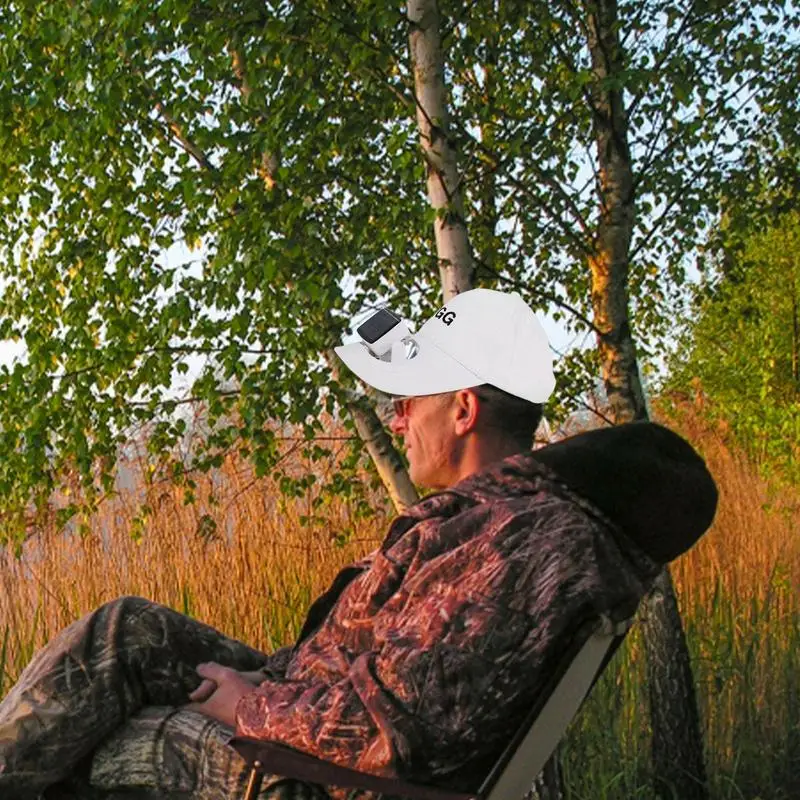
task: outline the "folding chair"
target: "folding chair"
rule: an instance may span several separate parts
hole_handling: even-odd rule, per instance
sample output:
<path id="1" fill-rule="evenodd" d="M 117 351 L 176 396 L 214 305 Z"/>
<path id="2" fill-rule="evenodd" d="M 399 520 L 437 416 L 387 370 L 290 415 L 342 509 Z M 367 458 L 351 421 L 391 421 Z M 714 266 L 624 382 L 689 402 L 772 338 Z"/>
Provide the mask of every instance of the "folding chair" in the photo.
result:
<path id="1" fill-rule="evenodd" d="M 419 800 L 518 800 L 528 792 L 597 679 L 630 628 L 631 620 L 615 624 L 605 617 L 593 625 L 583 626 L 584 634 L 575 638 L 562 654 L 559 662 L 524 721 L 476 792 L 472 794 L 367 774 L 324 761 L 279 743 L 241 737 L 232 738 L 231 744 L 248 763 L 250 772 L 243 800 L 255 800 L 266 773 L 313 783 L 367 791 Z"/>

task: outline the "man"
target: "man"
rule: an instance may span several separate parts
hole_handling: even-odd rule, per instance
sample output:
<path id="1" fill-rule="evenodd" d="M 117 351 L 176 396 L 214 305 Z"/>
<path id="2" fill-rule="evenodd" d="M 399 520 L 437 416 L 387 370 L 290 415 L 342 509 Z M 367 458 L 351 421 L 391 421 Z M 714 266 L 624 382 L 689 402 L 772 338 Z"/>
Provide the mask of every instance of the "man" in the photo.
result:
<path id="1" fill-rule="evenodd" d="M 473 789 L 519 723 L 564 645 L 590 616 L 630 617 L 661 565 L 694 541 L 710 523 L 717 494 L 702 462 L 683 440 L 656 425 L 634 425 L 604 430 L 532 453 L 531 441 L 554 382 L 547 340 L 534 315 L 518 295 L 477 289 L 457 296 L 412 336 L 395 318 L 382 317 L 361 328 L 364 341 L 336 351 L 365 382 L 395 396 L 392 430 L 403 439 L 413 481 L 436 491 L 394 520 L 381 547 L 361 563 L 346 567 L 311 608 L 296 645 L 267 656 L 173 611 L 138 598 L 121 598 L 69 626 L 38 654 L 0 706 L 0 797 L 6 800 L 46 797 L 85 797 L 89 788 L 101 797 L 234 798 L 243 786 L 245 768 L 226 741 L 232 732 L 277 741 L 358 770 Z M 297 792 L 298 784 L 277 781 L 266 792 Z M 685 539 L 674 542 L 675 526 Z"/>

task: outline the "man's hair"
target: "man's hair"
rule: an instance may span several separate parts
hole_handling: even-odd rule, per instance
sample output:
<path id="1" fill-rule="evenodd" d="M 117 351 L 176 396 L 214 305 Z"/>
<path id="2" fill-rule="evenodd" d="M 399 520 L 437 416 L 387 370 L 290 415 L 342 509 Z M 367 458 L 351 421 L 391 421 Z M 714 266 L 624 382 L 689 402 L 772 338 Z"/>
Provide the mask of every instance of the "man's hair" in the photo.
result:
<path id="1" fill-rule="evenodd" d="M 499 430 L 511 438 L 523 448 L 528 449 L 532 447 L 535 432 L 543 416 L 543 404 L 535 403 L 512 395 L 490 384 L 485 384 L 471 388 L 482 402 L 481 417 L 484 425 Z"/>

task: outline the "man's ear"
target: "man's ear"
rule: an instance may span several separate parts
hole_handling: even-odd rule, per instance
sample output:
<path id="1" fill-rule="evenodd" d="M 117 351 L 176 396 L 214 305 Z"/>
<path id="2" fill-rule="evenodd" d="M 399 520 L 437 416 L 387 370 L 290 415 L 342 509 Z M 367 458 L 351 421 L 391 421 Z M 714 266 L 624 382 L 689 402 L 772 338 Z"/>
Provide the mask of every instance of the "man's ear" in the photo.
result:
<path id="1" fill-rule="evenodd" d="M 463 436 L 475 429 L 478 421 L 480 402 L 476 394 L 471 389 L 465 389 L 454 392 L 453 408 L 454 430 L 456 435 Z"/>

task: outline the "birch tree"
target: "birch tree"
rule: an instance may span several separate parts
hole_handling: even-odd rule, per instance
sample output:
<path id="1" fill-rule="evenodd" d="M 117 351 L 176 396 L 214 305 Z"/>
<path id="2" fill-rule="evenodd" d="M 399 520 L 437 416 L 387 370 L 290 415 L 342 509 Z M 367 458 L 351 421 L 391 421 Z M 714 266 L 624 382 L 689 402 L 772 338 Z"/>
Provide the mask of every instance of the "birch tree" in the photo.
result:
<path id="1" fill-rule="evenodd" d="M 320 407 L 333 411 L 348 378 L 335 382 L 321 354 L 338 342 L 355 312 L 397 291 L 396 264 L 420 259 L 427 208 L 417 190 L 422 167 L 403 146 L 414 135 L 396 54 L 405 48 L 406 29 L 394 31 L 399 15 L 376 4 L 357 20 L 327 4 L 199 3 L 168 0 L 151 4 L 4 2 L 0 8 L 0 163 L 1 337 L 24 346 L 17 363 L 0 368 L 0 437 L 7 451 L 0 467 L 3 534 L 20 538 L 31 502 L 45 503 L 67 470 L 81 473 L 87 503 L 112 489 L 115 455 L 136 426 L 148 424 L 153 458 L 177 480 L 188 481 L 191 469 L 213 466 L 230 446 L 240 447 L 261 474 L 277 463 L 281 453 L 269 419 L 299 425 L 312 439 L 317 433 Z M 178 444 L 188 424 L 180 409 L 201 406 L 211 433 L 190 465 L 159 457 Z M 364 435 L 388 439 L 367 410 L 357 418 Z M 382 50 L 362 31 L 381 30 L 391 43 Z M 191 370 L 195 375 L 186 392 L 176 396 L 172 386 Z M 310 36 L 324 22 L 325 38 Z M 407 307 L 413 285 L 399 297 Z"/>
<path id="2" fill-rule="evenodd" d="M 635 225 L 634 183 L 635 179 L 629 144 L 628 117 L 621 79 L 625 66 L 616 0 L 598 0 L 586 5 L 586 32 L 593 73 L 589 100 L 597 155 L 597 187 L 600 208 L 594 245 L 588 256 L 593 316 L 604 386 L 615 424 L 648 418 L 629 316 L 629 278 L 630 249 Z M 644 618 L 652 739 L 653 766 L 658 794 L 667 798 L 676 792 L 682 797 L 703 799 L 708 795 L 700 722 L 689 654 L 669 572 L 663 569 L 647 599 Z"/>
<path id="3" fill-rule="evenodd" d="M 425 162 L 427 192 L 430 204 L 436 214 L 434 226 L 436 252 L 439 266 L 443 302 L 464 291 L 474 288 L 474 267 L 465 218 L 462 179 L 458 171 L 457 157 L 449 119 L 440 30 L 440 18 L 436 0 L 410 0 L 407 8 L 410 33 L 409 42 L 414 81 L 414 95 L 421 147 Z"/>
<path id="4" fill-rule="evenodd" d="M 323 355 L 339 341 L 356 312 L 385 299 L 405 315 L 426 318 L 441 298 L 474 284 L 518 289 L 533 306 L 560 319 L 577 340 L 559 361 L 559 389 L 548 413 L 562 416 L 584 404 L 598 374 L 603 377 L 614 421 L 641 417 L 646 407 L 640 382 L 683 296 L 689 260 L 717 215 L 723 188 L 780 109 L 776 138 L 786 143 L 797 132 L 797 96 L 789 87 L 798 70 L 796 8 L 781 2 L 653 2 L 479 0 L 470 4 L 441 2 L 439 24 L 431 26 L 431 3 L 395 7 L 378 0 L 284 2 L 163 0 L 147 4 L 3 0 L 0 11 L 0 334 L 26 347 L 18 362 L 0 369 L 0 508 L 5 535 L 17 536 L 31 501 L 46 502 L 66 468 L 80 471 L 89 496 L 113 489 L 113 461 L 133 426 L 149 423 L 154 457 L 170 451 L 184 431 L 183 404 L 202 404 L 210 422 L 206 453 L 192 464 L 158 462 L 181 480 L 186 468 L 213 465 L 229 447 L 241 447 L 261 473 L 274 468 L 280 453 L 269 423 L 277 419 L 303 427 L 310 440 L 319 433 L 318 411 L 347 404 L 348 376 L 334 377 Z M 677 723 L 655 720 L 655 760 L 663 791 L 702 797 L 702 774 L 690 756 L 663 748 Z M 391 455 L 390 442 L 367 409 L 359 430 L 377 454 Z M 172 385 L 199 362 L 201 367 L 185 395 L 176 398 Z M 449 106 L 427 109 L 421 98 L 445 85 Z M 438 36 L 441 66 L 424 67 L 433 42 Z M 390 482 L 403 479 L 397 460 L 384 473 Z M 408 486 L 395 490 L 398 506 L 414 497 Z M 654 602 L 672 608 L 667 586 Z"/>
<path id="5" fill-rule="evenodd" d="M 410 29 L 409 43 L 414 81 L 414 94 L 421 149 L 426 164 L 426 184 L 429 201 L 435 211 L 434 236 L 441 282 L 442 302 L 446 303 L 459 293 L 474 288 L 474 265 L 465 217 L 462 184 L 448 111 L 448 94 L 445 82 L 445 66 L 441 38 L 441 20 L 436 0 L 409 0 L 408 17 Z M 558 800 L 564 795 L 557 756 L 553 755 L 533 783 L 529 797 L 538 800 Z"/>

